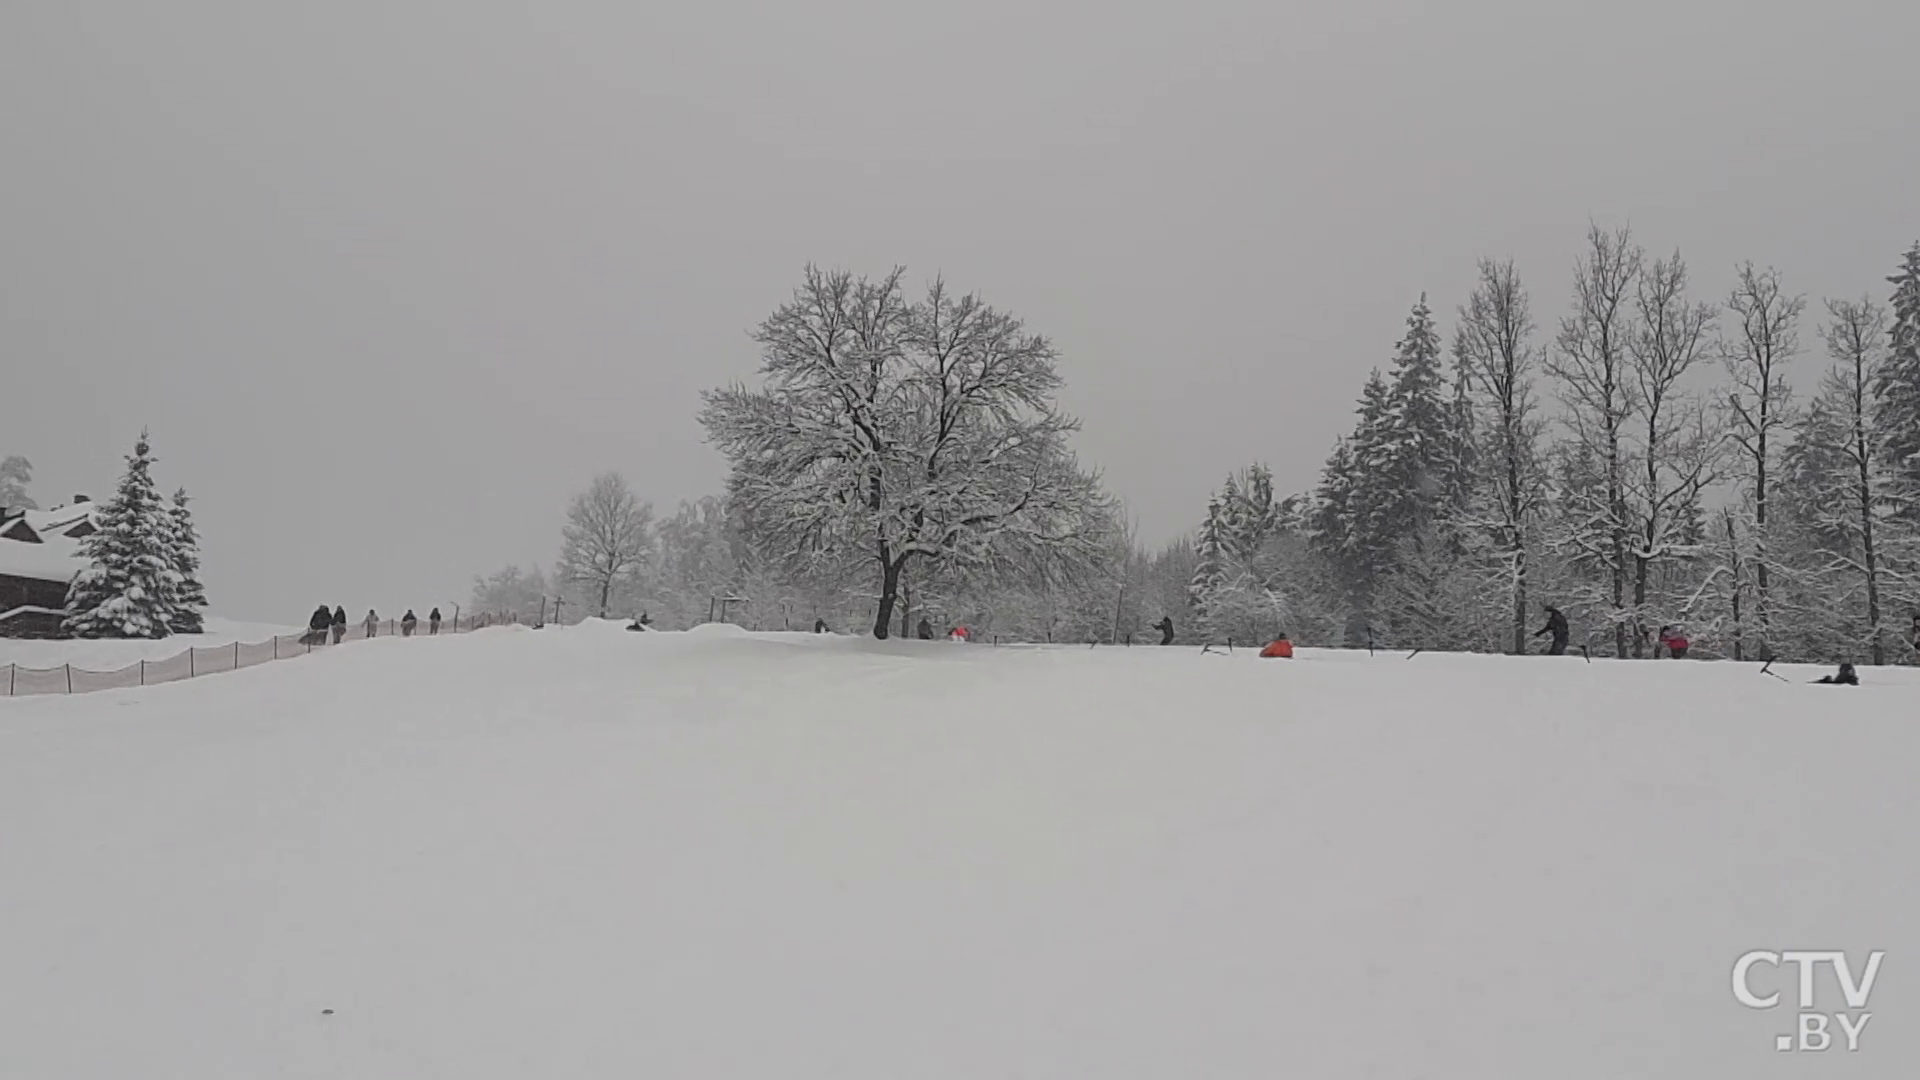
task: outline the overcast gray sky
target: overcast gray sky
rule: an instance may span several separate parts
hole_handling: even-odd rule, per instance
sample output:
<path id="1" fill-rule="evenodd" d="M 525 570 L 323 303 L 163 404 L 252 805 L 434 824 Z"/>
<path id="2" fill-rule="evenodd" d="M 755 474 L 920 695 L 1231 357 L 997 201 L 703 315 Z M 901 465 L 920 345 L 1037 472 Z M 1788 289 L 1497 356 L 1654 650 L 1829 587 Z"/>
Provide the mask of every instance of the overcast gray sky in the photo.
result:
<path id="1" fill-rule="evenodd" d="M 1684 247 L 1704 291 L 1721 292 L 1737 259 L 1777 263 L 1797 291 L 1875 295 L 1920 226 L 1920 96 L 1913 72 L 1920 6 L 1909 1 L 1613 0 L 1607 4 L 1519 0 L 1205 0 L 1149 5 L 982 0 L 966 3 L 333 2 L 324 4 L 16 0 L 0 12 L 0 452 L 31 456 L 41 502 L 109 491 L 138 428 L 152 427 L 162 481 L 198 495 L 214 609 L 236 617 L 298 620 L 319 600 L 387 611 L 464 599 L 473 572 L 553 558 L 567 495 L 611 467 L 662 508 L 716 489 L 724 471 L 694 422 L 698 391 L 753 371 L 748 329 L 786 296 L 808 260 L 877 274 L 895 263 L 982 293 L 1058 341 L 1083 451 L 1157 542 L 1196 523 L 1210 487 L 1247 460 L 1269 459 L 1288 490 L 1310 485 L 1370 366 L 1387 362 L 1409 306 L 1424 289 L 1449 323 L 1482 253 L 1517 257 L 1544 323 L 1560 313 L 1586 222 L 1631 223 L 1649 248 Z"/>

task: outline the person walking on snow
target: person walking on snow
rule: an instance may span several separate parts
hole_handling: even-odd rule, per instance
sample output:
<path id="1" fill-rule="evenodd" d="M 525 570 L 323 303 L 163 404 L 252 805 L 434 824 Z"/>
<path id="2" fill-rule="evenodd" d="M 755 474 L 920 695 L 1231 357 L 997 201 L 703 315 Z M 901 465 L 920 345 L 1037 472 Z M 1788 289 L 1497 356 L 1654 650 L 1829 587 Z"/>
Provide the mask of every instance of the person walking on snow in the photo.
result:
<path id="1" fill-rule="evenodd" d="M 1547 615 L 1547 624 L 1533 636 L 1537 637 L 1552 635 L 1547 655 L 1556 656 L 1564 655 L 1570 638 L 1570 632 L 1567 617 L 1560 610 L 1551 605 L 1545 605 L 1544 609 Z"/>
<path id="2" fill-rule="evenodd" d="M 1171 645 L 1175 638 L 1175 628 L 1170 616 L 1163 615 L 1163 619 L 1151 628 L 1161 631 L 1162 637 L 1159 645 L 1165 646 Z"/>
<path id="3" fill-rule="evenodd" d="M 430 636 L 438 634 L 442 619 L 439 609 L 435 607 L 430 612 L 429 618 Z"/>
<path id="4" fill-rule="evenodd" d="M 332 621 L 331 613 L 325 605 L 318 606 L 310 618 L 308 634 L 301 640 L 308 645 L 322 645 L 326 643 Z"/>
<path id="5" fill-rule="evenodd" d="M 1664 646 L 1667 650 L 1669 657 L 1676 659 L 1685 659 L 1690 645 L 1689 641 L 1678 627 L 1668 625 L 1660 628 L 1656 655 L 1659 647 Z"/>
<path id="6" fill-rule="evenodd" d="M 414 613 L 409 608 L 401 620 L 401 627 L 403 636 L 407 637 L 411 637 L 417 625 L 418 620 Z"/>
<path id="7" fill-rule="evenodd" d="M 917 637 L 922 640 L 933 640 L 933 634 L 932 627 L 929 619 L 923 617 L 919 622 L 917 626 Z"/>
<path id="8" fill-rule="evenodd" d="M 343 606 L 337 606 L 334 611 L 331 620 L 332 640 L 337 646 L 344 638 L 347 627 L 347 617 Z"/>
<path id="9" fill-rule="evenodd" d="M 813 632 L 816 634 L 824 634 L 828 632 L 828 627 L 823 618 L 817 617 L 814 626 Z"/>
<path id="10" fill-rule="evenodd" d="M 374 610 L 370 609 L 364 621 L 365 635 L 368 639 L 372 639 L 376 637 L 378 618 Z"/>

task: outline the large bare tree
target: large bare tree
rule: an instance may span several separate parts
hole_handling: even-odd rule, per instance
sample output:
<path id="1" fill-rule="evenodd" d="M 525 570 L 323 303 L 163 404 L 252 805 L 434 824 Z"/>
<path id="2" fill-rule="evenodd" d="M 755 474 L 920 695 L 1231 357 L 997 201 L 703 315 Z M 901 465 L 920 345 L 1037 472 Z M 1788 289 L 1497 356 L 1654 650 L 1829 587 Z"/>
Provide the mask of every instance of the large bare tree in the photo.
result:
<path id="1" fill-rule="evenodd" d="M 1710 351 L 1716 315 L 1712 306 L 1687 300 L 1688 267 L 1678 252 L 1648 265 L 1638 280 L 1629 348 L 1632 393 L 1639 407 L 1633 465 L 1626 484 L 1635 520 L 1633 543 L 1633 656 L 1644 656 L 1648 637 L 1646 614 L 1655 573 L 1662 565 L 1694 553 L 1701 538 L 1687 533 L 1701 524 L 1697 516 L 1703 490 L 1716 480 L 1719 440 L 1703 405 L 1684 385 L 1687 376 Z"/>
<path id="2" fill-rule="evenodd" d="M 1786 368 L 1798 350 L 1798 326 L 1805 298 L 1785 294 L 1777 271 L 1743 263 L 1727 305 L 1734 325 L 1721 349 L 1732 386 L 1726 397 L 1732 420 L 1730 436 L 1745 464 L 1753 551 L 1750 560 L 1754 576 L 1755 616 L 1761 639 L 1762 657 L 1772 652 L 1771 549 L 1768 533 L 1773 479 L 1770 473 L 1775 454 L 1774 433 L 1790 423 L 1791 389 L 1785 380 Z"/>
<path id="3" fill-rule="evenodd" d="M 1061 384 L 1052 343 L 972 295 L 954 296 L 937 280 L 917 304 L 904 298 L 899 269 L 878 281 L 809 267 L 800 289 L 762 324 L 754 337 L 762 349 L 762 385 L 709 391 L 701 418 L 710 438 L 730 460 L 729 495 L 751 524 L 755 542 L 794 568 L 860 551 L 879 581 L 873 634 L 885 639 L 909 564 L 923 561 L 933 573 L 1005 559 L 1095 555 L 1104 549 L 1116 517 L 1095 476 L 1079 467 L 1066 443 L 1078 424 L 1053 401 Z"/>
<path id="4" fill-rule="evenodd" d="M 1569 492 L 1573 516 L 1566 535 L 1579 561 L 1602 568 L 1617 656 L 1626 656 L 1628 636 L 1626 606 L 1631 518 L 1627 503 L 1627 430 L 1636 406 L 1628 346 L 1632 338 L 1631 309 L 1643 259 L 1626 228 L 1609 233 L 1594 225 L 1589 229 L 1587 254 L 1575 272 L 1574 311 L 1564 319 L 1547 369 L 1559 380 L 1569 425 L 1579 453 L 1599 467 L 1598 484 Z"/>
<path id="5" fill-rule="evenodd" d="M 581 585 L 598 594 L 598 615 L 606 618 L 615 589 L 633 580 L 644 565 L 651 546 L 651 506 L 638 500 L 620 473 L 610 472 L 596 476 L 587 490 L 576 495 L 569 508 L 559 569 L 564 580 Z"/>
<path id="6" fill-rule="evenodd" d="M 1528 296 L 1512 261 L 1481 260 L 1478 286 L 1460 311 L 1454 349 L 1458 363 L 1473 387 L 1476 409 L 1483 414 L 1487 440 L 1485 459 L 1491 502 L 1484 526 L 1491 532 L 1506 567 L 1511 594 L 1513 653 L 1527 652 L 1529 608 L 1530 540 L 1543 495 L 1536 449 L 1540 432 L 1533 395 L 1533 378 L 1539 360 L 1530 339 L 1534 331 Z"/>
<path id="7" fill-rule="evenodd" d="M 1872 388 L 1885 353 L 1890 323 L 1885 308 L 1865 296 L 1857 301 L 1828 301 L 1829 320 L 1822 333 L 1833 363 L 1823 383 L 1821 396 L 1841 422 L 1838 445 L 1831 448 L 1845 464 L 1846 474 L 1831 493 L 1841 496 L 1831 505 L 1820 499 L 1820 508 L 1853 542 L 1840 557 L 1844 569 L 1857 574 L 1865 589 L 1868 644 L 1873 665 L 1886 663 L 1886 645 L 1882 610 L 1883 572 L 1876 522 L 1889 506 L 1887 470 L 1874 428 Z"/>

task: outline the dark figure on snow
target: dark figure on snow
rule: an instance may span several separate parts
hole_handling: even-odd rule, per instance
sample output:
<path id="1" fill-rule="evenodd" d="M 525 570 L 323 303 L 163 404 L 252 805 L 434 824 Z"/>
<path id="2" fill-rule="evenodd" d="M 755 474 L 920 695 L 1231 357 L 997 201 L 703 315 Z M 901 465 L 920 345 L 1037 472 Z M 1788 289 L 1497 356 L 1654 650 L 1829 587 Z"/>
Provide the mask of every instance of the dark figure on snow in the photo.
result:
<path id="1" fill-rule="evenodd" d="M 365 636 L 369 639 L 373 639 L 376 635 L 378 621 L 378 617 L 374 610 L 370 609 L 364 621 L 365 631 Z"/>
<path id="2" fill-rule="evenodd" d="M 630 631 L 641 632 L 648 630 L 651 622 L 649 614 L 644 612 L 636 618 L 626 629 Z"/>
<path id="3" fill-rule="evenodd" d="M 823 618 L 817 618 L 812 631 L 816 634 L 821 634 L 830 633 L 829 629 Z"/>
<path id="4" fill-rule="evenodd" d="M 418 620 L 414 613 L 409 608 L 401 620 L 401 628 L 403 636 L 407 637 L 411 637 L 417 625 Z"/>
<path id="5" fill-rule="evenodd" d="M 332 614 L 325 605 L 320 605 L 310 618 L 309 631 L 301 640 L 308 646 L 325 644 L 332 622 Z"/>
<path id="6" fill-rule="evenodd" d="M 442 621 L 442 616 L 438 608 L 436 607 L 430 611 L 429 619 L 430 635 L 437 635 Z"/>
<path id="7" fill-rule="evenodd" d="M 346 614 L 343 605 L 335 608 L 331 618 L 332 642 L 337 645 L 343 640 L 346 633 L 348 623 Z"/>
<path id="8" fill-rule="evenodd" d="M 1171 645 L 1175 639 L 1175 628 L 1170 616 L 1163 616 L 1163 620 L 1151 627 L 1160 631 L 1162 636 L 1160 642 L 1162 646 Z"/>
<path id="9" fill-rule="evenodd" d="M 922 640 L 933 640 L 933 631 L 931 623 L 927 618 L 923 617 L 919 622 L 917 628 L 917 637 Z"/>
<path id="10" fill-rule="evenodd" d="M 1659 647 L 1665 647 L 1669 656 L 1675 659 L 1684 659 L 1691 644 L 1679 628 L 1669 625 L 1660 628 L 1656 653 L 1657 657 Z"/>
<path id="11" fill-rule="evenodd" d="M 1570 631 L 1567 618 L 1560 610 L 1551 605 L 1546 605 L 1544 609 L 1547 615 L 1547 624 L 1540 630 L 1533 637 L 1550 636 L 1550 643 L 1547 655 L 1560 656 L 1565 654 L 1570 636 Z"/>
<path id="12" fill-rule="evenodd" d="M 1858 686 L 1858 679 L 1852 663 L 1843 663 L 1839 665 L 1837 674 L 1823 677 L 1815 682 L 1818 684 Z"/>

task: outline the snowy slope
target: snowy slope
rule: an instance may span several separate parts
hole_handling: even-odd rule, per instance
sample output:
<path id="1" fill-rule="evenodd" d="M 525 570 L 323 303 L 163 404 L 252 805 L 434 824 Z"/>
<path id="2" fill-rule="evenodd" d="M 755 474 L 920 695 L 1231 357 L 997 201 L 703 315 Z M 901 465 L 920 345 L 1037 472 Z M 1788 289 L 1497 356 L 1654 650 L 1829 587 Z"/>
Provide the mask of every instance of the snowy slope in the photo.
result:
<path id="1" fill-rule="evenodd" d="M 0 703 L 0 1075 L 27 1077 L 766 1077 L 794 1078 L 1763 1077 L 1920 1075 L 1920 871 L 1915 672 L 1871 672 L 1860 689 L 1787 685 L 1748 666 L 1314 653 L 1290 662 L 1151 649 L 1025 649 L 730 632 L 633 634 L 595 625 L 362 645 L 185 685 Z M 1736 1005 L 1728 972 L 1741 952 L 1799 948 L 1888 951 L 1859 1055 L 1774 1053 L 1792 1018 Z"/>
<path id="2" fill-rule="evenodd" d="M 25 668 L 52 668 L 67 664 L 94 671 L 112 671 L 143 660 L 156 661 L 173 657 L 190 648 L 211 649 L 236 643 L 249 644 L 268 641 L 277 635 L 301 633 L 303 628 L 243 622 L 208 615 L 204 621 L 204 633 L 197 635 L 178 635 L 156 640 L 44 640 L 0 638 L 0 665 L 16 663 Z"/>

